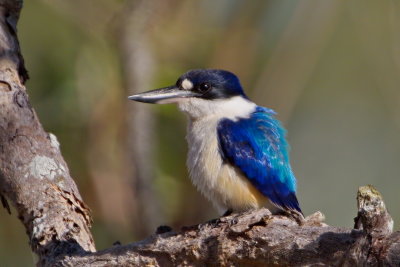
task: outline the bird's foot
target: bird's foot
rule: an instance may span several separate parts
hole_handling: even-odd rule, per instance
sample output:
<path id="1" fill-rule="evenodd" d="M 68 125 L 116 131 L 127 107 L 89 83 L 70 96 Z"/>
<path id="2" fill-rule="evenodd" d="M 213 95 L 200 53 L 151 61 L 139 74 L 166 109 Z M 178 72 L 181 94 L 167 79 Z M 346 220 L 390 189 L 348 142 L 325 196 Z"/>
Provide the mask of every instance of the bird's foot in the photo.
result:
<path id="1" fill-rule="evenodd" d="M 284 210 L 278 209 L 280 210 L 270 210 L 270 211 L 272 215 L 287 216 L 287 217 L 291 215 L 290 212 Z"/>
<path id="2" fill-rule="evenodd" d="M 295 221 L 296 221 L 297 224 L 302 225 L 304 224 L 305 220 L 303 214 L 297 211 L 291 210 L 282 210 L 278 209 L 280 210 L 275 210 L 272 212 L 271 212 L 273 215 L 284 216 L 289 218 Z"/>
<path id="3" fill-rule="evenodd" d="M 234 213 L 232 209 L 228 209 L 222 216 L 220 219 L 221 222 L 227 222 L 229 225 L 230 226 L 234 225 L 238 223 L 238 219 L 237 216 L 232 216 L 238 213 Z"/>
<path id="4" fill-rule="evenodd" d="M 221 218 L 216 218 L 212 219 L 206 222 L 206 224 L 208 224 L 214 226 L 219 225 L 217 224 L 221 223 Z"/>
<path id="5" fill-rule="evenodd" d="M 170 226 L 164 225 L 160 225 L 162 226 L 157 227 L 156 232 L 156 234 L 161 234 L 166 233 L 172 231 L 172 228 Z"/>
<path id="6" fill-rule="evenodd" d="M 226 218 L 233 214 L 233 210 L 231 209 L 229 209 L 225 211 L 225 212 L 222 216 L 218 218 L 212 219 L 206 222 L 206 224 L 210 225 L 214 227 L 215 227 L 219 224 L 223 222 L 228 222 L 230 224 L 235 224 L 237 223 L 237 219 L 235 218 L 231 218 L 233 219 Z"/>
<path id="7" fill-rule="evenodd" d="M 233 210 L 232 209 L 229 209 L 225 211 L 225 213 L 221 216 L 224 217 L 231 215 L 233 212 Z"/>

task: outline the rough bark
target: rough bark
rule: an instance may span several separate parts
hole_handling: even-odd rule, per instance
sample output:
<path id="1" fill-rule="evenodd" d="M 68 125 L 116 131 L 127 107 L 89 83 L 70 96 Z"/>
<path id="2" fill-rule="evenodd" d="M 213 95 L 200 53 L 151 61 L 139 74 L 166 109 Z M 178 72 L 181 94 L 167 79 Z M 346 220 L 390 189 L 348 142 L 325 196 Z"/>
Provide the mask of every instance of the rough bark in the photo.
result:
<path id="1" fill-rule="evenodd" d="M 95 250 L 90 230 L 91 220 L 89 209 L 85 206 L 74 182 L 69 173 L 68 168 L 60 153 L 59 144 L 55 136 L 44 131 L 35 112 L 30 104 L 24 83 L 28 76 L 22 58 L 16 33 L 16 25 L 22 5 L 22 1 L 4 1 L 0 2 L 0 193 L 11 201 L 27 231 L 32 250 L 38 255 L 40 264 L 44 264 L 60 253 L 70 253 L 81 250 L 90 251 Z"/>
<path id="2" fill-rule="evenodd" d="M 0 189 L 3 204 L 7 207 L 4 195 L 15 207 L 29 237 L 32 251 L 38 255 L 38 265 L 45 266 L 185 266 L 298 266 L 302 265 L 323 266 L 369 266 L 373 265 L 392 266 L 400 266 L 400 232 L 392 233 L 393 221 L 387 211 L 381 195 L 371 186 L 360 188 L 357 198 L 359 210 L 355 222 L 355 229 L 346 229 L 329 226 L 322 223 L 323 214 L 315 213 L 300 224 L 288 217 L 277 215 L 273 216 L 265 209 L 224 217 L 216 221 L 185 228 L 173 233 L 167 226 L 159 228 L 158 233 L 142 241 L 122 246 L 118 245 L 96 253 L 90 230 L 91 219 L 88 208 L 84 204 L 75 184 L 61 155 L 56 137 L 44 131 L 29 101 L 24 85 L 27 75 L 19 49 L 16 33 L 16 24 L 23 1 L 11 1 L 0 0 Z"/>
<path id="3" fill-rule="evenodd" d="M 400 231 L 390 235 L 390 229 L 382 224 L 376 224 L 372 228 L 389 235 L 382 235 L 377 239 L 371 238 L 371 232 L 361 230 L 332 227 L 321 223 L 321 214 L 317 213 L 307 218 L 302 225 L 287 217 L 277 215 L 273 216 L 267 209 L 255 211 L 224 217 L 217 221 L 184 228 L 178 232 L 170 232 L 154 235 L 143 241 L 123 246 L 115 246 L 104 251 L 71 257 L 60 257 L 57 266 L 203 266 L 354 266 L 398 266 L 400 262 Z M 372 220 L 362 221 L 368 225 L 372 225 L 381 214 L 375 213 L 368 213 Z M 371 209 L 372 205 L 366 208 Z"/>

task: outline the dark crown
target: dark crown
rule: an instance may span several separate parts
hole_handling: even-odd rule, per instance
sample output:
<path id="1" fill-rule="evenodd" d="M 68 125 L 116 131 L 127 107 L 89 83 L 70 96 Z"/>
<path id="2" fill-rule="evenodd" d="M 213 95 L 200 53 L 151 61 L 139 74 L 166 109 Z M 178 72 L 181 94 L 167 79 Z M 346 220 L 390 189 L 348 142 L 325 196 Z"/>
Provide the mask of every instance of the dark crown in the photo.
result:
<path id="1" fill-rule="evenodd" d="M 248 98 L 244 93 L 238 77 L 234 74 L 230 72 L 225 70 L 213 69 L 198 69 L 194 70 L 191 70 L 187 72 L 180 77 L 177 82 L 177 86 L 180 87 L 182 86 L 182 82 L 186 79 L 190 81 L 193 85 L 193 88 L 189 89 L 201 93 L 201 98 L 213 100 L 214 99 L 220 99 L 229 98 L 235 96 L 242 96 Z"/>

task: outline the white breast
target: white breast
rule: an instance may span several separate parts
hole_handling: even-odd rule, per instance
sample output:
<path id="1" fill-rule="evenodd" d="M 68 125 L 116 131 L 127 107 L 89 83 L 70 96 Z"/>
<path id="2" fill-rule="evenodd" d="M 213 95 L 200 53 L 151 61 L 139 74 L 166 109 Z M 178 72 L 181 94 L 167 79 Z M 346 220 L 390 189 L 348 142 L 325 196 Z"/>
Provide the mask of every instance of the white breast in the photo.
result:
<path id="1" fill-rule="evenodd" d="M 223 163 L 220 155 L 219 155 L 216 131 L 217 122 L 214 118 L 213 119 L 205 120 L 190 121 L 189 124 L 187 136 L 188 146 L 189 150 L 188 151 L 187 164 L 190 176 L 193 183 L 201 192 L 205 196 L 213 202 L 218 210 L 221 211 L 226 208 L 216 189 L 218 177 Z"/>
<path id="2" fill-rule="evenodd" d="M 192 182 L 204 196 L 211 200 L 219 212 L 223 213 L 228 209 L 232 209 L 238 211 L 261 207 L 266 205 L 267 199 L 255 189 L 242 173 L 228 164 L 224 164 L 219 151 L 217 133 L 218 122 L 223 118 L 228 118 L 234 120 L 247 117 L 255 110 L 255 104 L 242 98 L 239 99 L 235 98 L 229 104 L 218 107 L 216 102 L 196 99 L 195 102 L 188 102 L 179 103 L 179 107 L 189 115 L 189 122 L 187 135 L 187 139 L 189 148 L 187 160 L 187 164 Z M 205 105 L 199 106 L 202 101 L 206 101 Z"/>

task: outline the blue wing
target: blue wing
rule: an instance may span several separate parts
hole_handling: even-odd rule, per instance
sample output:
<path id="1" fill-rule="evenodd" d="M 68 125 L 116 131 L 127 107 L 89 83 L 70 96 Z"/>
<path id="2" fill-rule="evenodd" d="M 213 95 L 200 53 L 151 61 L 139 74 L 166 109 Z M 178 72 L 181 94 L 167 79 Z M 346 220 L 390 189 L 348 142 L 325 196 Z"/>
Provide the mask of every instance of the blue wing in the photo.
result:
<path id="1" fill-rule="evenodd" d="M 296 197 L 296 180 L 290 166 L 288 154 L 288 145 L 285 139 L 285 131 L 278 120 L 273 117 L 275 113 L 271 110 L 266 108 L 258 107 L 250 118 L 236 121 L 224 119 L 219 122 L 217 129 L 221 154 L 225 161 L 239 168 L 257 189 L 266 196 L 277 206 L 283 209 L 295 210 L 301 213 L 298 201 Z"/>

